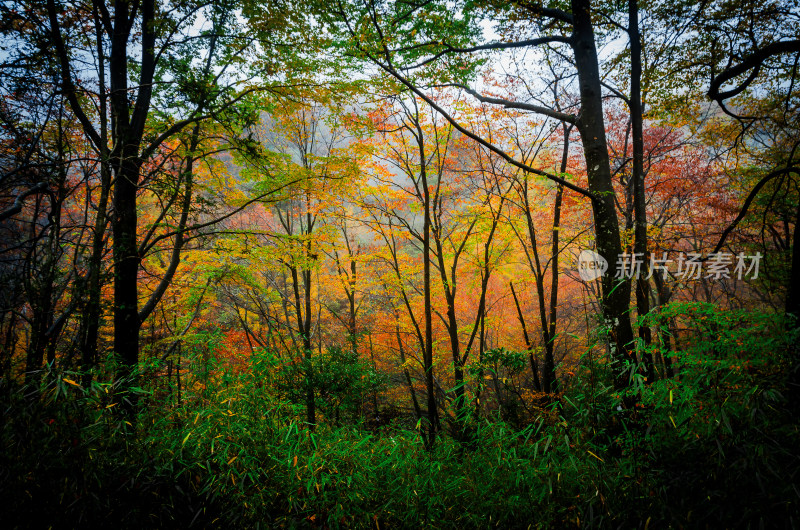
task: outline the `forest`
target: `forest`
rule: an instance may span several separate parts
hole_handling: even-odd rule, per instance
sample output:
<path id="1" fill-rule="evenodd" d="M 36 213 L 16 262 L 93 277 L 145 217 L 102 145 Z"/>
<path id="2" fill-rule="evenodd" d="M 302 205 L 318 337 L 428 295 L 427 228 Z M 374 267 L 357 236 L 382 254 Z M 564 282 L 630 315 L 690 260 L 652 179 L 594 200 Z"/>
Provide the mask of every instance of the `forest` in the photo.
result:
<path id="1" fill-rule="evenodd" d="M 794 528 L 800 525 L 800 10 L 794 0 L 79 0 L 0 1 L 0 525 L 4 528 Z"/>

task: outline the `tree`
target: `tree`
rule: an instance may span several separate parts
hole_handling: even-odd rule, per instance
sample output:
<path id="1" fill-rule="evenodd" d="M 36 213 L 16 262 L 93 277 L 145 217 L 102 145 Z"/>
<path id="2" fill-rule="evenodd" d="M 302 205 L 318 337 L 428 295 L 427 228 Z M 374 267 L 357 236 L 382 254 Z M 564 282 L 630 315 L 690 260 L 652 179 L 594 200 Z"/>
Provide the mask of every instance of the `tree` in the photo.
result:
<path id="1" fill-rule="evenodd" d="M 440 427 L 439 413 L 435 393 L 434 379 L 432 282 L 431 269 L 433 254 L 432 238 L 433 224 L 433 206 L 435 197 L 432 191 L 435 167 L 434 161 L 440 145 L 430 139 L 423 127 L 423 118 L 418 101 L 413 97 L 408 100 L 396 98 L 397 108 L 383 109 L 377 116 L 377 128 L 388 141 L 384 144 L 388 152 L 383 155 L 384 159 L 411 182 L 412 191 L 402 190 L 403 194 L 410 194 L 418 199 L 423 218 L 421 234 L 404 215 L 397 213 L 396 198 L 383 205 L 377 200 L 365 205 L 371 213 L 379 232 L 391 254 L 391 264 L 398 281 L 402 282 L 394 226 L 403 226 L 420 245 L 422 265 L 423 318 L 422 325 L 416 320 L 406 289 L 400 288 L 404 303 L 414 324 L 422 354 L 427 396 L 427 428 L 426 447 L 432 447 Z M 388 230 L 384 227 L 382 217 L 389 217 Z M 383 170 L 383 177 L 391 175 L 390 171 Z M 397 133 L 397 138 L 390 140 L 391 133 Z"/>
<path id="2" fill-rule="evenodd" d="M 586 197 L 591 200 L 598 253 L 609 263 L 617 263 L 622 253 L 619 227 L 616 213 L 603 114 L 603 93 L 591 6 L 589 0 L 572 0 L 569 11 L 519 2 L 502 6 L 486 3 L 475 4 L 494 18 L 504 17 L 511 24 L 516 21 L 535 21 L 540 34 L 507 42 L 491 42 L 476 45 L 471 42 L 477 32 L 471 24 L 479 15 L 474 10 L 464 9 L 462 17 L 457 18 L 438 2 L 412 7 L 368 0 L 363 2 L 339 2 L 333 13 L 325 16 L 336 30 L 347 39 L 348 53 L 352 56 L 370 62 L 395 79 L 444 116 L 461 133 L 490 149 L 514 165 L 531 173 L 544 176 Z M 580 137 L 586 162 L 588 187 L 584 189 L 554 174 L 528 166 L 461 124 L 448 110 L 437 104 L 424 86 L 441 83 L 442 78 L 447 85 L 459 87 L 483 103 L 534 113 L 574 125 Z M 460 70 L 470 71 L 469 61 L 463 55 L 490 50 L 545 47 L 553 45 L 571 51 L 570 63 L 574 66 L 580 105 L 569 112 L 562 112 L 537 102 L 484 95 L 462 83 L 464 75 L 455 75 Z M 627 385 L 625 365 L 636 361 L 632 349 L 633 333 L 628 312 L 630 285 L 627 281 L 617 283 L 610 274 L 602 278 L 602 309 L 604 321 L 610 330 L 617 387 Z"/>
<path id="3" fill-rule="evenodd" d="M 669 70 L 683 69 L 684 75 L 697 80 L 696 89 L 680 95 L 670 94 L 675 101 L 704 95 L 716 104 L 720 112 L 728 119 L 727 123 L 720 117 L 711 123 L 719 141 L 725 142 L 724 151 L 731 154 L 733 165 L 760 165 L 761 178 L 755 178 L 750 190 L 743 198 L 739 214 L 723 232 L 714 249 L 718 251 L 743 219 L 759 194 L 797 182 L 797 154 L 800 143 L 796 124 L 792 118 L 797 109 L 797 62 L 800 55 L 800 41 L 796 38 L 800 24 L 800 15 L 792 2 L 781 1 L 762 3 L 746 0 L 722 0 L 698 4 L 682 3 L 679 9 L 656 3 L 654 11 L 661 23 L 686 28 L 687 37 L 676 43 L 666 64 Z M 800 251 L 792 244 L 789 273 L 786 277 L 785 312 L 798 315 L 797 295 L 800 291 Z M 787 238 L 797 241 L 800 217 L 794 217 L 794 233 Z M 784 197 L 793 193 L 787 188 Z"/>
<path id="4" fill-rule="evenodd" d="M 290 26 L 302 37 L 302 17 L 292 13 L 290 7 L 276 2 L 265 17 L 254 5 L 231 2 L 162 4 L 153 0 L 62 4 L 53 0 L 29 10 L 25 6 L 5 12 L 14 14 L 19 23 L 6 26 L 5 32 L 22 45 L 16 56 L 21 62 L 28 47 L 40 58 L 52 52 L 54 59 L 48 66 L 56 84 L 51 88 L 62 94 L 98 162 L 101 190 L 94 230 L 88 277 L 88 296 L 82 334 L 84 364 L 88 369 L 95 361 L 100 317 L 101 263 L 105 238 L 106 201 L 110 199 L 114 272 L 114 350 L 121 360 L 123 378 L 133 373 L 139 357 L 139 335 L 142 323 L 165 293 L 179 261 L 187 230 L 200 228 L 187 225 L 188 208 L 192 201 L 192 167 L 197 159 L 193 151 L 201 145 L 203 124 L 218 121 L 239 127 L 232 140 L 255 118 L 251 95 L 264 88 L 275 70 L 275 63 L 266 57 L 273 51 L 262 45 L 266 33 L 276 42 L 288 36 Z M 138 215 L 139 197 L 148 177 L 144 172 L 168 142 L 189 131 L 184 137 L 186 153 L 175 198 L 181 197 L 178 229 L 169 235 L 173 242 L 171 265 L 160 284 L 140 308 L 139 277 L 143 255 L 151 242 L 140 241 Z M 195 20 L 206 20 L 205 29 L 196 30 Z M 241 15 L 250 22 L 244 28 L 235 18 Z"/>

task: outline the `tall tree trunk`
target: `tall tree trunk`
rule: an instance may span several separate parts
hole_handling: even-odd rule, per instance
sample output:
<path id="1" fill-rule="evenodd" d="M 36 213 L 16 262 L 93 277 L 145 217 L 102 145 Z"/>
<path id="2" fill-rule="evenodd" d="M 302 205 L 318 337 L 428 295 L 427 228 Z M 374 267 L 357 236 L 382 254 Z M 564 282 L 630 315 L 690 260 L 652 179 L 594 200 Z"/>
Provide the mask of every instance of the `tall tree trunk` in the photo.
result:
<path id="1" fill-rule="evenodd" d="M 107 211 L 110 193 L 110 184 L 111 178 L 107 160 L 101 163 L 101 186 L 93 232 L 91 253 L 87 261 L 87 298 L 82 322 L 81 341 L 83 380 L 84 387 L 88 387 L 91 382 L 92 376 L 90 371 L 97 361 L 99 331 L 101 326 L 102 310 L 101 306 L 102 296 L 101 289 L 102 281 L 103 260 L 105 249 L 105 237 L 107 225 Z"/>
<path id="2" fill-rule="evenodd" d="M 303 269 L 302 273 L 304 292 L 304 302 L 305 318 L 303 330 L 303 345 L 308 367 L 311 372 L 307 377 L 313 377 L 312 358 L 311 322 L 312 304 L 311 292 L 312 286 L 312 271 L 309 269 Z M 307 411 L 308 421 L 312 430 L 316 427 L 315 405 L 315 390 L 313 384 L 308 384 L 307 391 Z M 307 232 L 310 236 L 312 229 L 312 215 L 309 211 L 310 207 L 307 196 L 306 200 Z M 306 252 L 305 258 L 308 260 L 312 258 L 311 245 L 310 240 L 304 244 Z"/>
<path id="3" fill-rule="evenodd" d="M 544 279 L 544 274 L 540 262 L 536 232 L 530 212 L 527 197 L 527 180 L 526 182 L 525 199 L 526 213 L 526 217 L 529 235 L 531 242 L 531 250 L 533 254 L 535 267 L 534 276 L 536 287 L 537 299 L 540 317 L 540 324 L 544 347 L 544 361 L 542 373 L 542 387 L 544 392 L 549 394 L 555 391 L 556 381 L 555 366 L 553 346 L 553 337 L 549 334 L 548 318 L 546 309 Z"/>
<path id="4" fill-rule="evenodd" d="M 310 311 L 310 304 L 305 303 L 309 297 L 305 296 L 305 292 L 301 300 L 300 287 L 301 277 L 303 282 L 304 287 L 311 287 L 306 277 L 306 271 L 299 271 L 293 264 L 290 268 L 296 311 L 296 321 L 299 332 L 301 336 L 303 350 L 302 355 L 305 362 L 306 410 L 306 420 L 312 430 L 316 424 L 315 403 L 315 395 L 313 386 L 312 359 L 312 350 L 310 332 L 310 318 L 307 311 Z"/>
<path id="5" fill-rule="evenodd" d="M 437 403 L 435 395 L 433 368 L 433 340 L 432 317 L 431 282 L 431 200 L 425 163 L 426 158 L 421 129 L 417 123 L 419 137 L 420 169 L 420 178 L 423 190 L 424 211 L 423 234 L 423 284 L 425 335 L 423 361 L 425 373 L 427 398 L 428 418 L 428 445 L 429 449 L 433 446 L 439 425 Z"/>
<path id="6" fill-rule="evenodd" d="M 395 330 L 397 342 L 405 379 L 411 398 L 415 414 L 417 420 L 421 419 L 422 415 L 421 410 L 411 376 L 406 364 L 406 357 L 401 335 L 399 312 L 393 305 L 393 309 L 395 317 Z"/>
<path id="7" fill-rule="evenodd" d="M 91 253 L 87 261 L 87 298 L 81 326 L 81 358 L 83 373 L 82 385 L 87 389 L 92 379 L 91 368 L 97 363 L 98 340 L 102 317 L 101 298 L 101 275 L 103 267 L 103 256 L 105 249 L 105 237 L 107 226 L 107 213 L 111 183 L 111 171 L 108 144 L 108 123 L 105 72 L 105 59 L 102 41 L 103 34 L 97 6 L 93 7 L 97 44 L 97 59 L 98 63 L 100 142 L 99 148 L 100 164 L 100 192 L 92 237 Z"/>
<path id="8" fill-rule="evenodd" d="M 558 183 L 553 209 L 552 245 L 551 250 L 551 285 L 549 311 L 549 323 L 548 336 L 551 347 L 548 353 L 550 357 L 549 361 L 553 366 L 551 375 L 553 384 L 553 390 L 558 391 L 557 385 L 558 381 L 555 375 L 554 354 L 557 326 L 558 310 L 559 258 L 560 251 L 559 246 L 560 224 L 561 211 L 564 186 Z M 560 170 L 561 174 L 566 173 L 568 160 L 569 140 L 572 127 L 564 125 L 564 143 Z"/>
<path id="9" fill-rule="evenodd" d="M 651 333 L 649 325 L 644 321 L 650 310 L 650 285 L 648 279 L 649 257 L 647 239 L 647 223 L 645 197 L 644 150 L 643 131 L 643 114 L 641 88 L 642 62 L 642 53 L 639 29 L 638 0 L 629 0 L 629 34 L 631 58 L 631 75 L 630 106 L 632 130 L 633 164 L 632 178 L 633 182 L 633 195 L 635 223 L 634 228 L 634 256 L 640 257 L 643 263 L 639 275 L 635 278 L 637 311 L 639 322 L 639 336 L 644 347 L 642 358 L 645 368 L 648 382 L 652 382 L 655 377 L 654 363 L 648 348 L 651 342 Z"/>
<path id="10" fill-rule="evenodd" d="M 353 353 L 358 354 L 357 326 L 356 315 L 356 309 L 355 294 L 356 284 L 357 264 L 351 253 L 350 258 L 350 267 L 349 288 L 347 293 L 348 303 L 348 331 L 351 337 Z"/>
<path id="11" fill-rule="evenodd" d="M 138 313 L 138 275 L 141 257 L 137 246 L 137 194 L 142 160 L 139 152 L 152 94 L 152 77 L 155 67 L 154 47 L 156 30 L 154 26 L 155 8 L 153 0 L 143 0 L 141 6 L 132 6 L 127 0 L 118 0 L 114 5 L 114 22 L 109 59 L 109 70 L 111 113 L 111 127 L 114 143 L 111 153 L 111 161 L 115 174 L 112 220 L 114 275 L 114 351 L 120 362 L 118 377 L 128 387 L 135 385 L 139 351 L 139 336 L 141 324 Z M 129 74 L 128 43 L 133 25 L 131 11 L 141 10 L 142 36 L 142 58 L 138 82 L 136 103 L 131 106 L 128 82 Z M 130 395 L 124 402 L 129 412 L 136 409 L 136 395 Z"/>
<path id="12" fill-rule="evenodd" d="M 790 276 L 787 291 L 785 309 L 786 313 L 793 316 L 793 326 L 800 326 L 800 205 L 798 205 L 795 220 L 792 245 L 792 256 L 790 268 Z"/>
<path id="13" fill-rule="evenodd" d="M 113 247 L 114 273 L 114 351 L 120 363 L 118 377 L 128 382 L 131 386 L 135 384 L 136 376 L 135 372 L 138 361 L 140 324 L 138 316 L 138 274 L 140 262 L 136 240 L 137 217 L 136 206 L 137 185 L 139 172 L 137 164 L 129 159 L 124 161 L 121 171 L 117 172 L 113 205 L 113 227 L 114 243 Z M 129 402 L 135 406 L 135 398 L 131 395 Z"/>
<path id="14" fill-rule="evenodd" d="M 529 357 L 534 385 L 534 389 L 538 392 L 542 392 L 542 386 L 540 381 L 538 364 L 534 356 L 531 342 L 527 331 L 527 327 L 525 321 L 517 295 L 512 282 L 509 283 L 522 331 L 524 340 L 529 352 Z"/>
<path id="15" fill-rule="evenodd" d="M 795 221 L 792 245 L 792 257 L 785 309 L 789 319 L 790 332 L 800 328 L 800 204 L 798 204 Z M 788 379 L 788 385 L 792 395 L 791 399 L 794 404 L 800 402 L 800 345 L 796 342 L 790 345 L 790 353 L 793 363 Z"/>
<path id="16" fill-rule="evenodd" d="M 464 378 L 463 367 L 460 349 L 460 342 L 458 334 L 458 326 L 455 309 L 455 303 L 457 290 L 456 283 L 456 267 L 451 268 L 451 278 L 448 278 L 446 265 L 444 259 L 444 251 L 441 239 L 441 226 L 437 218 L 437 224 L 433 227 L 432 234 L 436 249 L 435 253 L 438 261 L 440 276 L 446 304 L 446 328 L 450 344 L 453 363 L 454 377 L 456 417 L 459 422 L 463 422 L 466 416 Z"/>
<path id="17" fill-rule="evenodd" d="M 585 154 L 589 190 L 593 195 L 593 215 L 598 253 L 613 267 L 617 262 L 622 253 L 605 129 L 598 61 L 594 37 L 589 0 L 572 0 L 572 14 L 574 22 L 574 30 L 572 43 L 578 75 L 581 109 L 577 122 Z M 625 374 L 625 362 L 635 362 L 635 355 L 631 350 L 633 332 L 628 312 L 630 296 L 630 283 L 624 280 L 617 284 L 612 271 L 602 276 L 602 311 L 605 324 L 610 330 L 612 364 L 616 388 L 624 388 L 629 383 Z"/>

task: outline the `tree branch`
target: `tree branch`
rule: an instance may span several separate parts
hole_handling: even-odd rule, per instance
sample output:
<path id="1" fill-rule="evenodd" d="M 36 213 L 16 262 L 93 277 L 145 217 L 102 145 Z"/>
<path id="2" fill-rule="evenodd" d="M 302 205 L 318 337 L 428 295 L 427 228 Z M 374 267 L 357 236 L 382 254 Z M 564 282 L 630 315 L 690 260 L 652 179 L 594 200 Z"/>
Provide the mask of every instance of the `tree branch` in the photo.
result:
<path id="1" fill-rule="evenodd" d="M 739 94 L 747 88 L 755 78 L 764 62 L 771 57 L 778 55 L 790 53 L 800 53 L 800 40 L 775 42 L 755 51 L 741 62 L 734 66 L 728 68 L 718 75 L 712 77 L 707 96 L 716 101 L 721 102 Z M 755 70 L 745 81 L 735 88 L 725 91 L 720 91 L 723 84 L 737 77 L 746 73 L 751 70 Z"/>

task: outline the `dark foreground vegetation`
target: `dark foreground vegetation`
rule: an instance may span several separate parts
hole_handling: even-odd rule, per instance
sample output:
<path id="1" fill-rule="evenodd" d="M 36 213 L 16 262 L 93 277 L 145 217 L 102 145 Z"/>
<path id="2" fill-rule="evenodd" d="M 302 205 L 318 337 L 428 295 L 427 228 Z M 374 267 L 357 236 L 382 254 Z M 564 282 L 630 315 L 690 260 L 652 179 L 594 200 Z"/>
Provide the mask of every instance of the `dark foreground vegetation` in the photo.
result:
<path id="1" fill-rule="evenodd" d="M 674 377 L 632 386 L 627 396 L 614 392 L 608 367 L 585 358 L 558 398 L 511 422 L 494 417 L 473 417 L 437 440 L 429 452 L 415 426 L 386 407 L 372 411 L 368 387 L 356 381 L 381 381 L 367 366 L 330 362 L 325 369 L 338 376 L 314 378 L 315 392 L 338 410 L 339 424 L 331 419 L 312 430 L 303 422 L 304 407 L 293 404 L 287 385 L 292 371 L 263 352 L 253 356 L 247 370 L 232 371 L 214 362 L 213 339 L 195 348 L 191 375 L 184 380 L 182 393 L 151 376 L 149 387 L 132 389 L 141 410 L 131 424 L 124 410 L 132 395 L 122 395 L 101 376 L 87 389 L 80 387 L 81 374 L 45 371 L 41 388 L 4 386 L 0 489 L 5 527 L 101 528 L 267 527 L 288 528 L 535 528 L 539 527 L 682 528 L 790 528 L 800 523 L 798 394 L 791 377 L 796 367 L 797 331 L 784 333 L 786 323 L 760 313 L 722 312 L 707 304 L 686 304 L 667 308 L 666 314 L 683 316 L 691 329 L 683 350 L 670 352 Z"/>

